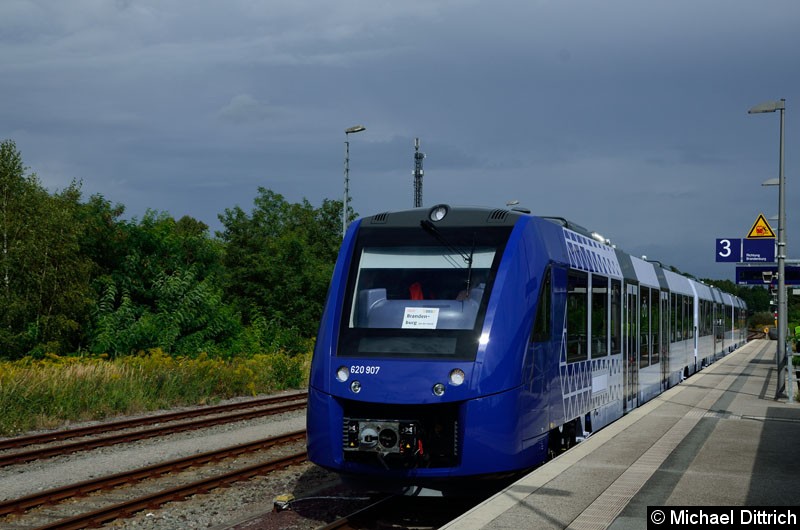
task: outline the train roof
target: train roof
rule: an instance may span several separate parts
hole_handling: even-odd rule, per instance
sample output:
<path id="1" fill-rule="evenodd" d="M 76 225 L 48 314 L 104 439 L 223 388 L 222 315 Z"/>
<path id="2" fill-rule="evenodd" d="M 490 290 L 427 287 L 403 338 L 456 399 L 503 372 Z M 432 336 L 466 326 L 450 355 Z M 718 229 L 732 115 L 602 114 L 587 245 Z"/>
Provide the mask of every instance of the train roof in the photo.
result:
<path id="1" fill-rule="evenodd" d="M 716 287 L 707 285 L 696 279 L 674 272 L 656 260 L 649 260 L 631 255 L 613 246 L 624 279 L 628 281 L 635 281 L 643 285 L 662 289 L 689 296 L 697 296 L 698 298 L 737 307 L 746 308 L 746 303 L 741 299 Z M 572 231 L 610 245 L 609 241 L 586 228 L 563 217 L 545 216 L 541 218 L 552 222 Z"/>
<path id="2" fill-rule="evenodd" d="M 362 218 L 362 226 L 417 227 L 423 219 L 434 220 L 439 226 L 452 227 L 484 225 L 489 226 L 514 226 L 521 217 L 535 217 L 557 225 L 614 249 L 620 268 L 622 277 L 650 287 L 666 289 L 676 293 L 692 296 L 696 295 L 700 298 L 739 307 L 746 307 L 745 303 L 739 298 L 669 269 L 659 262 L 636 257 L 614 247 L 608 239 L 566 218 L 557 216 L 532 216 L 529 210 L 518 208 L 493 208 L 469 206 L 452 206 L 444 203 L 428 207 L 380 213 Z M 437 220 L 433 217 L 437 215 L 441 216 Z"/>

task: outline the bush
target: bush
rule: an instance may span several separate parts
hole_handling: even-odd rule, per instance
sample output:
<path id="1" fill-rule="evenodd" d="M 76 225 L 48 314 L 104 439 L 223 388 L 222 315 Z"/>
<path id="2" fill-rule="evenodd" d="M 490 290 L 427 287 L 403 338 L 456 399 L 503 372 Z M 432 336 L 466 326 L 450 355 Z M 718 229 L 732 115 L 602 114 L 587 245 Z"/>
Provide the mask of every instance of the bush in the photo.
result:
<path id="1" fill-rule="evenodd" d="M 225 360 L 201 354 L 195 358 L 167 356 L 161 349 L 153 349 L 136 355 L 109 360 L 106 355 L 65 357 L 49 354 L 38 360 L 29 357 L 13 362 L 0 362 L 0 435 L 12 435 L 33 429 L 52 428 L 67 422 L 104 418 L 119 414 L 128 414 L 192 404 L 206 404 L 237 396 L 265 394 L 306 386 L 310 354 L 290 356 L 283 352 L 256 355 Z"/>

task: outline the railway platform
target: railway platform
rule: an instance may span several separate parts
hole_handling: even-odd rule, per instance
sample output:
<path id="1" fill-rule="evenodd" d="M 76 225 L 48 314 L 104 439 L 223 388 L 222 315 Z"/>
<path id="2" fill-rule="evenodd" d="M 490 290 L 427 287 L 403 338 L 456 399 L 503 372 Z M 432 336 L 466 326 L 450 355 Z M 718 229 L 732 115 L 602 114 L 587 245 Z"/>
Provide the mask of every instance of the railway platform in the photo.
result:
<path id="1" fill-rule="evenodd" d="M 607 427 L 593 434 L 577 446 L 547 463 L 444 527 L 451 530 L 478 529 L 558 528 L 581 529 L 631 529 L 658 528 L 651 522 L 648 526 L 648 507 L 675 507 L 724 506 L 739 510 L 750 507 L 780 507 L 800 505 L 800 404 L 775 399 L 775 341 L 756 340 L 721 359 Z"/>

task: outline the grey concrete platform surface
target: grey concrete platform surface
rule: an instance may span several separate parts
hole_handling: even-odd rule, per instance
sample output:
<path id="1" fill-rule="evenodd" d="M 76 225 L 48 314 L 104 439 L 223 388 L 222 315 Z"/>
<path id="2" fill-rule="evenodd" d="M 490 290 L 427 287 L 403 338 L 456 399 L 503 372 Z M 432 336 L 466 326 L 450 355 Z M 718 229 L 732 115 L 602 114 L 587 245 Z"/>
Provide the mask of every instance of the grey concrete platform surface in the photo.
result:
<path id="1" fill-rule="evenodd" d="M 534 471 L 443 528 L 455 530 L 472 529 L 566 528 L 575 529 L 641 529 L 647 526 L 646 516 L 647 506 L 800 506 L 800 404 L 775 399 L 775 359 L 776 341 L 753 341 L 591 436 L 585 441 Z"/>

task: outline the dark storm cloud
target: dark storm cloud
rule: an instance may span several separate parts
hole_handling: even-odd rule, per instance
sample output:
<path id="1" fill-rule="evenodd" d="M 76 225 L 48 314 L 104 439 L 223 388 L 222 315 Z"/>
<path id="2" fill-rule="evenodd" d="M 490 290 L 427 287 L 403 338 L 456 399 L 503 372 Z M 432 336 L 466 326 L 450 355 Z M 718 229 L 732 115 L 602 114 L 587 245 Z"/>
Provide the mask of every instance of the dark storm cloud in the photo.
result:
<path id="1" fill-rule="evenodd" d="M 742 237 L 759 213 L 777 211 L 777 191 L 759 184 L 777 173 L 778 115 L 747 116 L 747 108 L 764 100 L 787 97 L 787 166 L 789 205 L 800 201 L 793 168 L 800 122 L 792 117 L 800 97 L 798 70 L 800 4 L 790 0 L 764 2 L 591 0 L 478 2 L 462 0 L 399 2 L 364 0 L 285 2 L 36 1 L 12 0 L 0 3 L 1 137 L 15 140 L 28 166 L 53 190 L 81 178 L 85 194 L 101 193 L 139 217 L 148 207 L 196 217 L 216 228 L 218 214 L 234 204 L 250 209 L 258 186 L 268 187 L 292 200 L 341 198 L 345 127 L 363 123 L 368 130 L 351 137 L 351 190 L 354 208 L 362 214 L 412 206 L 413 138 L 421 137 L 425 160 L 424 201 L 499 206 L 516 199 L 536 213 L 567 216 L 628 248 L 701 276 L 730 276 L 733 268 L 712 262 L 715 237 Z M 790 208 L 789 249 L 800 248 L 800 230 L 791 230 L 797 214 Z"/>

